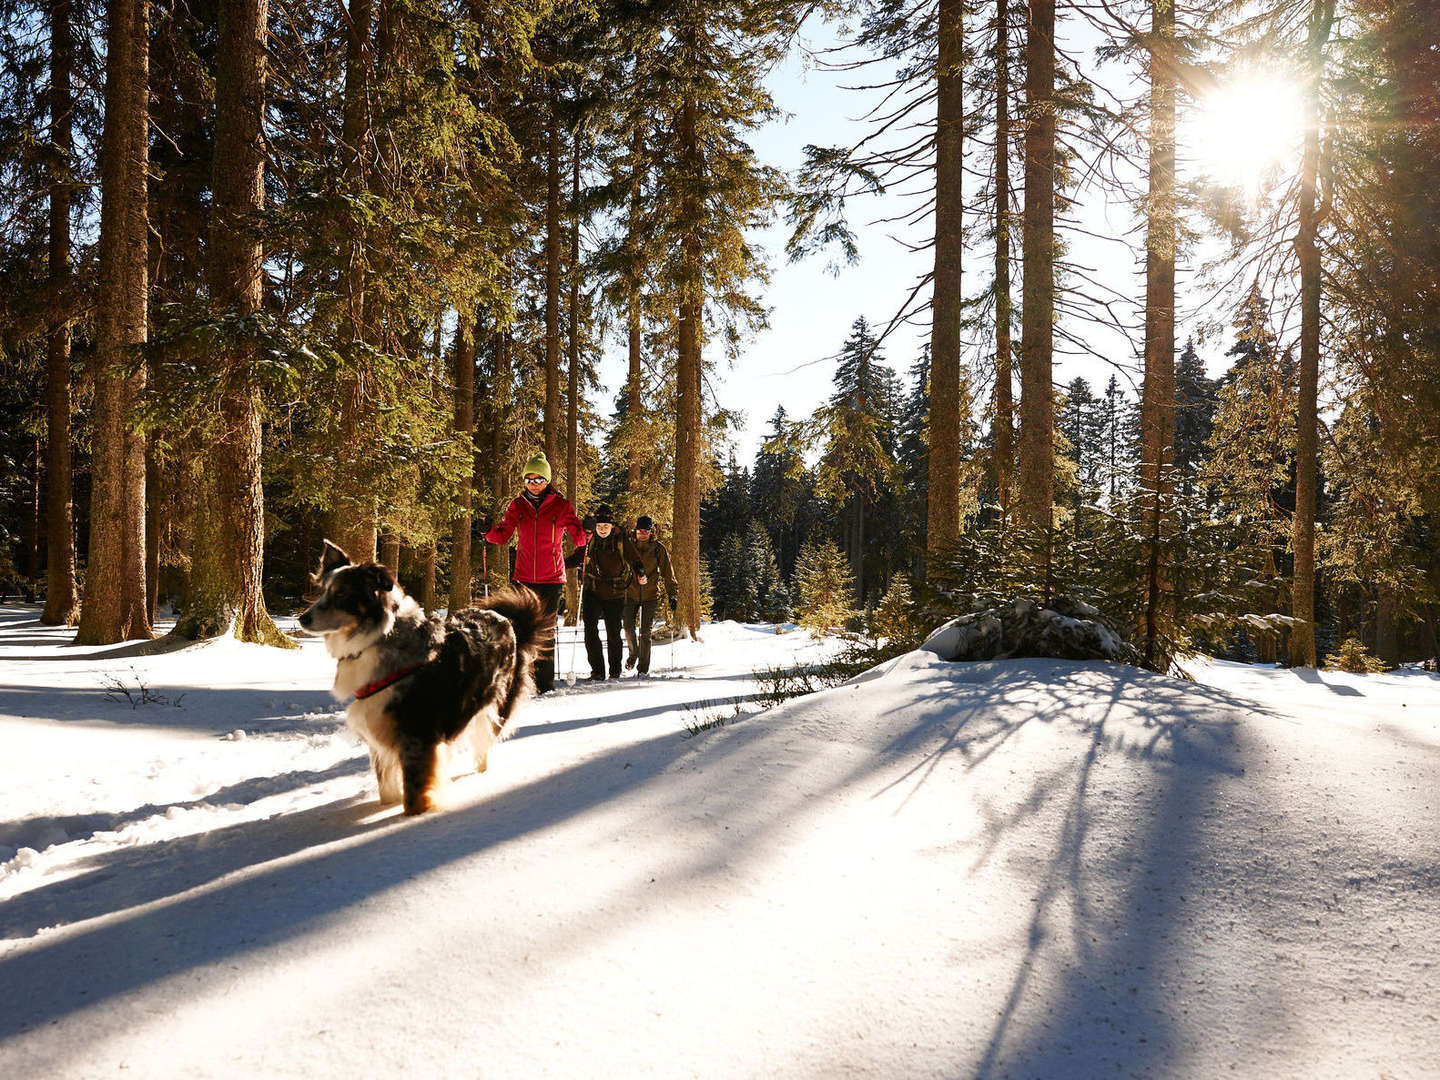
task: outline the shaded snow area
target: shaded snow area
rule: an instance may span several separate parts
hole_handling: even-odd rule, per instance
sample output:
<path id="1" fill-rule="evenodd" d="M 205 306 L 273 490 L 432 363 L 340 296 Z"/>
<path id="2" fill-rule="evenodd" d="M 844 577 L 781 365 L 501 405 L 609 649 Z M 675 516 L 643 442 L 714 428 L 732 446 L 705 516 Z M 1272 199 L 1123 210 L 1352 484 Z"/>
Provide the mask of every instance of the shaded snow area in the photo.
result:
<path id="1" fill-rule="evenodd" d="M 326 692 L 334 669 L 317 642 L 289 654 L 223 641 L 154 657 L 67 646 L 68 634 L 34 626 L 35 608 L 0 608 L 0 1072 L 3 1077 L 963 1077 L 1436 1077 L 1440 1063 L 1440 678 L 1418 672 L 1366 677 L 1201 663 L 1193 684 L 1099 661 L 1011 660 L 955 664 L 918 650 L 850 684 L 759 713 L 755 669 L 820 657 L 829 645 L 762 627 L 707 625 L 700 645 L 657 646 L 655 678 L 572 688 L 524 707 L 516 735 L 492 754 L 489 772 L 456 780 L 450 810 L 412 820 L 378 807 L 366 759 Z"/>

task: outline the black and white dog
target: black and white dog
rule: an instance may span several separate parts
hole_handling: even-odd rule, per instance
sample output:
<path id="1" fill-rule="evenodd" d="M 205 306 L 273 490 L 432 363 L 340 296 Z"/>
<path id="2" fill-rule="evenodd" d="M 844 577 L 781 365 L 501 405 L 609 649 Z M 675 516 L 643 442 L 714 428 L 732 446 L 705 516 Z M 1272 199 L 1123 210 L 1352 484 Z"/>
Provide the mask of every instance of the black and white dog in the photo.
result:
<path id="1" fill-rule="evenodd" d="M 442 760 L 452 745 L 468 736 L 478 772 L 486 770 L 490 748 L 505 736 L 518 701 L 531 690 L 531 665 L 537 653 L 550 644 L 555 629 L 539 597 L 521 587 L 501 593 L 481 605 L 445 617 L 426 616 L 416 601 L 404 592 L 384 565 L 376 563 L 353 564 L 345 552 L 327 540 L 319 577 L 320 597 L 298 620 L 304 629 L 323 635 L 328 652 L 339 661 L 332 691 L 339 701 L 354 698 L 347 711 L 347 723 L 368 745 L 382 805 L 403 801 L 405 814 L 420 814 L 436 807 L 438 790 L 449 774 Z"/>

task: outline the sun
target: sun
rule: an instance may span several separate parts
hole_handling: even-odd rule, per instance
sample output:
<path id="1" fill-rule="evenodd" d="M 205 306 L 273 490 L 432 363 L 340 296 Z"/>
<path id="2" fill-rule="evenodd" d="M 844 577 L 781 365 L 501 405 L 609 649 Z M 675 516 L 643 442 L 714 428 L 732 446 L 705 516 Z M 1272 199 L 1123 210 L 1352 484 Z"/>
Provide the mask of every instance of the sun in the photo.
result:
<path id="1" fill-rule="evenodd" d="M 1298 86 L 1274 73 L 1250 72 L 1228 81 L 1199 100 L 1190 125 L 1189 150 L 1202 174 L 1224 187 L 1243 189 L 1248 197 L 1257 197 L 1267 176 L 1287 162 L 1297 160 L 1302 132 L 1302 101 Z"/>

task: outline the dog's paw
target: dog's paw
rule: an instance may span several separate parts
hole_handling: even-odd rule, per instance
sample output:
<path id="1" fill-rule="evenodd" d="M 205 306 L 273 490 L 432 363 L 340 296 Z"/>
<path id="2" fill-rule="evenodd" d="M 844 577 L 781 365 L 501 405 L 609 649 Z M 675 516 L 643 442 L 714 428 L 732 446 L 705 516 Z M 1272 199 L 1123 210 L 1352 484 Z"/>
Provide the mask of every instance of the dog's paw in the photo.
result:
<path id="1" fill-rule="evenodd" d="M 413 799 L 407 800 L 404 807 L 404 815 L 409 816 L 416 816 L 439 809 L 439 804 L 430 794 L 424 794 Z"/>

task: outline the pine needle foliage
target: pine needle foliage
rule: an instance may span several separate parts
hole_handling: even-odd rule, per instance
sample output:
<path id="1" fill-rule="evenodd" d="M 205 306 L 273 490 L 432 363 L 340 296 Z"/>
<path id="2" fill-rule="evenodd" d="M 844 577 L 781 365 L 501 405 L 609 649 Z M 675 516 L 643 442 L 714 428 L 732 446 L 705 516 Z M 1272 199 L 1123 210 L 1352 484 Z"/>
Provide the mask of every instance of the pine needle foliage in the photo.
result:
<path id="1" fill-rule="evenodd" d="M 854 580 L 846 559 L 834 542 L 827 539 L 808 543 L 801 551 L 794 580 L 796 597 L 795 610 L 796 623 L 816 633 L 845 626 L 856 615 L 852 605 L 854 593 Z"/>
<path id="2" fill-rule="evenodd" d="M 1368 651 L 1358 638 L 1351 636 L 1343 641 L 1336 652 L 1326 656 L 1324 666 L 1331 669 L 1358 674 L 1378 673 L 1386 670 L 1386 664 Z"/>

